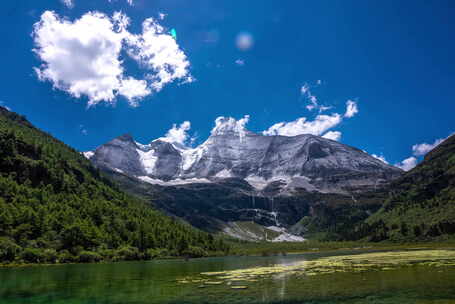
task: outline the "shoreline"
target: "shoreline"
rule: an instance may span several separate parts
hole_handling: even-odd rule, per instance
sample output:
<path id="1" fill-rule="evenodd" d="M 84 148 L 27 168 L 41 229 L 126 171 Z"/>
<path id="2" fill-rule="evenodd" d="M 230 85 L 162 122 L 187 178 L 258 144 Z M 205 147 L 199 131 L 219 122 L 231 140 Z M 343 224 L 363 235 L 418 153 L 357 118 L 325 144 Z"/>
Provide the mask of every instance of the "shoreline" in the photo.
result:
<path id="1" fill-rule="evenodd" d="M 410 243 L 398 244 L 380 244 L 382 243 L 369 244 L 369 246 L 365 246 L 365 243 L 359 244 L 363 246 L 353 247 L 321 248 L 313 248 L 296 250 L 278 251 L 272 250 L 265 252 L 258 252 L 246 254 L 211 255 L 203 257 L 192 258 L 178 257 L 162 257 L 154 259 L 144 260 L 120 260 L 112 261 L 108 260 L 96 262 L 92 262 L 46 263 L 0 263 L 0 269 L 11 268 L 37 267 L 42 266 L 59 266 L 68 265 L 91 264 L 106 264 L 126 262 L 147 262 L 169 260 L 186 260 L 188 261 L 196 259 L 232 257 L 267 257 L 292 255 L 307 254 L 316 254 L 330 252 L 355 251 L 363 252 L 376 251 L 386 252 L 389 251 L 404 251 L 427 250 L 429 249 L 440 250 L 446 249 L 451 250 L 455 250 L 455 242 L 451 241 L 449 242 Z M 248 243 L 248 247 L 255 244 Z M 330 242 L 334 245 L 338 244 L 335 242 Z"/>

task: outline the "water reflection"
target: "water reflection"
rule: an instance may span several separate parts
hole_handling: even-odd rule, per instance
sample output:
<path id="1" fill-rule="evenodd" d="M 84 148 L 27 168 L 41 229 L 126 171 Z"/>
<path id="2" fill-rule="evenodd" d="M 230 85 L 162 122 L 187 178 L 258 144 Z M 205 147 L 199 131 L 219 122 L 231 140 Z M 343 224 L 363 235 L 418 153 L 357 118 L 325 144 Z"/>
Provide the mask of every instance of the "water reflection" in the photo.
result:
<path id="1" fill-rule="evenodd" d="M 263 303 L 287 301 L 302 303 L 302 299 L 316 303 L 354 303 L 366 297 L 374 296 L 378 303 L 416 303 L 431 303 L 436 300 L 445 301 L 450 304 L 455 298 L 455 266 L 417 266 L 394 269 L 359 272 L 352 271 L 310 276 L 283 271 L 266 276 L 240 281 L 233 281 L 232 285 L 245 285 L 249 288 L 236 290 L 227 284 L 228 279 L 209 278 L 213 281 L 222 281 L 220 285 L 208 285 L 201 288 L 201 282 L 182 284 L 177 282 L 182 278 L 191 278 L 200 277 L 203 272 L 222 272 L 259 267 L 296 267 L 304 261 L 311 261 L 324 254 L 313 255 L 292 255 L 285 257 L 249 257 L 237 258 L 233 257 L 192 260 L 188 262 L 176 260 L 170 261 L 136 262 L 109 264 L 92 264 L 18 268 L 14 269 L 0 269 L 0 304 L 39 303 L 59 303 L 85 304 L 100 303 L 105 304 L 202 303 Z"/>

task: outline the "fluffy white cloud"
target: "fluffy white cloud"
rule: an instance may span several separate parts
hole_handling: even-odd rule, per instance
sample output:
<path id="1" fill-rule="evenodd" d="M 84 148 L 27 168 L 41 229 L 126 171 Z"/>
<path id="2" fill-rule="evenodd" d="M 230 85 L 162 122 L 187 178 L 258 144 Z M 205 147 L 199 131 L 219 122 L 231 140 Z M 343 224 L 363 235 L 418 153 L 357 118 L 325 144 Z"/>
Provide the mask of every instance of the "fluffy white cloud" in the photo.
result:
<path id="1" fill-rule="evenodd" d="M 451 133 L 448 137 L 444 138 L 437 139 L 431 144 L 426 143 L 416 144 L 412 146 L 412 150 L 414 155 L 417 156 L 422 156 L 426 154 L 432 150 L 455 133 Z"/>
<path id="2" fill-rule="evenodd" d="M 294 121 L 288 122 L 282 122 L 272 125 L 268 130 L 261 132 L 265 135 L 276 135 L 293 136 L 303 134 L 307 134 L 320 135 L 339 124 L 342 120 L 341 114 L 335 113 L 331 115 L 320 115 L 316 116 L 315 120 L 309 121 L 304 117 L 299 118 Z"/>
<path id="3" fill-rule="evenodd" d="M 151 80 L 151 86 L 155 91 L 159 91 L 167 84 L 177 79 L 181 79 L 188 83 L 194 80 L 189 72 L 190 64 L 186 56 L 172 36 L 166 33 L 164 28 L 160 25 L 152 18 L 147 18 L 143 24 L 143 33 L 140 35 L 128 35 L 126 40 L 129 46 L 128 52 L 130 56 L 148 68 L 155 72 L 148 75 L 148 79 Z"/>
<path id="4" fill-rule="evenodd" d="M 349 100 L 346 103 L 347 109 L 346 107 L 346 111 L 343 117 L 350 118 L 354 116 L 359 112 L 358 109 L 357 104 L 355 101 Z"/>
<path id="5" fill-rule="evenodd" d="M 329 131 L 322 136 L 324 138 L 325 138 L 337 141 L 339 141 L 341 138 L 342 133 L 338 131 Z"/>
<path id="6" fill-rule="evenodd" d="M 371 154 L 371 156 L 377 159 L 382 161 L 383 162 L 387 164 L 389 164 L 383 155 L 381 155 Z"/>
<path id="7" fill-rule="evenodd" d="M 237 132 L 237 133 L 246 131 L 246 125 L 249 121 L 250 117 L 249 115 L 245 115 L 244 117 L 238 120 L 234 119 L 236 118 L 228 117 L 221 116 L 215 119 L 215 126 L 211 131 L 211 135 L 222 134 L 228 132 Z"/>
<path id="8" fill-rule="evenodd" d="M 397 164 L 395 164 L 395 166 L 402 169 L 403 170 L 408 171 L 412 169 L 417 165 L 418 161 L 416 157 L 410 156 L 412 157 L 407 158 L 401 162 Z"/>
<path id="9" fill-rule="evenodd" d="M 70 9 L 74 7 L 74 3 L 73 0 L 61 0 L 61 1 L 66 7 L 70 8 Z"/>
<path id="10" fill-rule="evenodd" d="M 444 141 L 451 136 L 455 134 L 455 133 L 451 133 L 448 137 L 440 139 L 437 139 L 431 144 L 426 143 L 416 144 L 412 146 L 413 156 L 410 157 L 397 164 L 394 165 L 406 171 L 408 171 L 413 168 L 417 165 L 418 161 L 417 157 L 423 156 L 432 150 Z"/>
<path id="11" fill-rule="evenodd" d="M 246 129 L 246 125 L 249 121 L 250 117 L 249 115 L 245 115 L 244 117 L 238 120 L 234 118 L 230 117 L 225 117 L 221 116 L 215 119 L 215 127 L 211 131 L 211 135 L 220 135 L 228 133 L 233 132 L 239 135 L 241 141 L 242 141 L 247 131 Z"/>
<path id="12" fill-rule="evenodd" d="M 178 124 L 173 124 L 173 127 L 166 133 L 165 137 L 158 138 L 161 140 L 164 141 L 171 143 L 175 143 L 179 144 L 183 146 L 188 142 L 189 136 L 188 132 L 191 128 L 191 124 L 189 121 L 185 121 L 178 126 L 176 125 Z"/>
<path id="13" fill-rule="evenodd" d="M 144 80 L 138 80 L 130 77 L 122 79 L 122 86 L 119 88 L 118 93 L 126 97 L 129 101 L 131 105 L 136 106 L 138 105 L 137 101 L 146 96 L 151 94 L 151 90 L 147 86 L 147 82 Z"/>
<path id="14" fill-rule="evenodd" d="M 42 14 L 40 21 L 34 25 L 33 36 L 35 44 L 34 51 L 43 62 L 41 66 L 35 70 L 40 80 L 51 82 L 55 88 L 65 91 L 77 98 L 87 95 L 89 107 L 103 101 L 114 104 L 117 96 L 124 96 L 132 106 L 137 105 L 139 100 L 152 93 L 161 90 L 163 86 L 177 79 L 188 81 L 192 79 L 189 73 L 189 63 L 174 39 L 169 35 L 165 33 L 163 28 L 151 18 L 146 20 L 143 25 L 144 31 L 141 35 L 134 35 L 127 31 L 129 24 L 129 18 L 121 13 L 115 13 L 112 18 L 98 12 L 89 12 L 73 22 L 58 16 L 55 12 L 47 11 Z M 131 55 L 149 70 L 146 80 L 140 80 L 125 75 L 125 71 L 119 56 L 126 44 Z"/>
<path id="15" fill-rule="evenodd" d="M 329 130 L 340 124 L 343 120 L 343 118 L 349 118 L 354 116 L 358 112 L 357 105 L 353 102 L 347 101 L 346 113 L 350 113 L 353 114 L 349 116 L 336 113 L 329 115 L 317 115 L 313 121 L 309 121 L 306 117 L 302 117 L 290 122 L 282 122 L 274 124 L 268 129 L 262 132 L 265 135 L 276 135 L 293 136 L 303 134 L 319 135 L 324 134 L 324 137 L 335 140 L 339 140 L 341 136 L 341 133 L 337 131 L 332 131 L 326 132 Z M 304 94 L 308 92 L 309 88 L 305 86 L 301 88 Z"/>

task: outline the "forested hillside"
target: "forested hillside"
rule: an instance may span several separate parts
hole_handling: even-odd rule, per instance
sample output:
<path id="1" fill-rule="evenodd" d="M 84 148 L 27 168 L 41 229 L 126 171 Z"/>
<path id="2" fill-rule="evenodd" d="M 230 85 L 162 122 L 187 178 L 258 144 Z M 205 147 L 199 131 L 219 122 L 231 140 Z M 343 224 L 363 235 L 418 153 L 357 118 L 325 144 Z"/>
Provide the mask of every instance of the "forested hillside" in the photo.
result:
<path id="1" fill-rule="evenodd" d="M 211 253 L 228 251 L 228 246 L 220 240 L 215 239 L 209 234 L 196 230 L 188 225 L 166 216 L 152 209 L 141 201 L 120 191 L 84 158 L 80 153 L 31 125 L 24 117 L 0 107 L 0 262 L 87 262 L 103 260 L 136 259 L 146 259 L 158 256 L 203 256 Z"/>
<path id="2" fill-rule="evenodd" d="M 407 241 L 433 239 L 437 238 L 444 239 L 455 235 L 455 134 L 446 140 L 426 155 L 423 162 L 400 178 L 392 183 L 388 189 L 390 197 L 385 202 L 380 210 L 365 221 L 358 229 L 368 240 L 379 241 L 384 240 Z"/>

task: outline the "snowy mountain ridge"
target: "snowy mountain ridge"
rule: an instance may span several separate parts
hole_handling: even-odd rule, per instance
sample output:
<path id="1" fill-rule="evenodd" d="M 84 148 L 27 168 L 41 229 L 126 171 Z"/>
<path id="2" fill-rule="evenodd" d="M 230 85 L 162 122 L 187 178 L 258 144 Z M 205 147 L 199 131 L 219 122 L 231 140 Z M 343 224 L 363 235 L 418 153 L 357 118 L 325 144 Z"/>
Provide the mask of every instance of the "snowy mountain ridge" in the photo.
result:
<path id="1" fill-rule="evenodd" d="M 347 193 L 354 189 L 375 187 L 400 175 L 402 171 L 379 160 L 360 150 L 323 137 L 307 134 L 294 136 L 266 135 L 257 134 L 245 129 L 247 117 L 242 121 L 223 117 L 216 121 L 215 127 L 206 141 L 198 146 L 191 148 L 165 138 L 158 138 L 147 144 L 137 143 L 130 134 L 120 136 L 92 151 L 84 153 L 96 166 L 125 174 L 145 182 L 162 185 L 175 185 L 189 183 L 209 183 L 220 179 L 237 178 L 244 180 L 258 190 L 263 190 L 273 185 L 286 189 L 303 188 L 309 191 L 332 193 Z"/>

